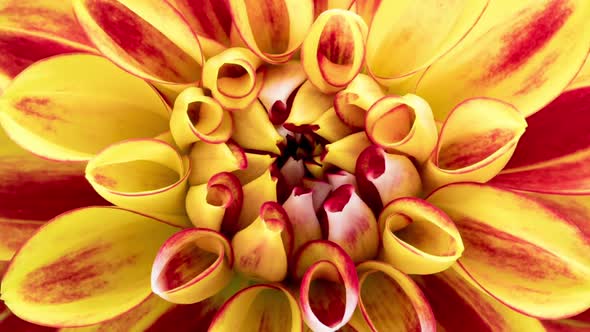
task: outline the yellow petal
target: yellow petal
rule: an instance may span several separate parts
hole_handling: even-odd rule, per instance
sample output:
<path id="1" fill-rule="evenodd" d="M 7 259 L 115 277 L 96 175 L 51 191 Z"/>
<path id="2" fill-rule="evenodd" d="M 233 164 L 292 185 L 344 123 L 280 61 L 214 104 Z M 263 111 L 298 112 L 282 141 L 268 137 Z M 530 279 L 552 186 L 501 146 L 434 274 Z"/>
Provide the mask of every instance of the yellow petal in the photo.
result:
<path id="1" fill-rule="evenodd" d="M 186 216 L 184 198 L 188 187 L 187 180 L 190 169 L 188 158 L 182 156 L 171 146 L 161 141 L 153 139 L 144 139 L 142 140 L 129 140 L 109 146 L 88 163 L 86 170 L 86 178 L 97 192 L 104 198 L 113 204 L 169 221 L 180 226 L 186 226 L 190 225 Z"/>
<path id="2" fill-rule="evenodd" d="M 259 214 L 259 210 L 264 202 L 272 201 L 276 201 L 277 197 L 276 190 L 276 185 L 277 179 L 271 175 L 270 169 L 267 169 L 261 174 L 259 176 L 243 186 L 244 203 L 239 216 L 237 224 L 237 229 L 240 230 L 248 226 L 256 219 Z"/>
<path id="3" fill-rule="evenodd" d="M 281 153 L 276 145 L 283 140 L 282 136 L 278 133 L 269 119 L 267 112 L 259 101 L 256 101 L 247 108 L 239 111 L 232 112 L 234 127 L 232 137 L 242 148 L 271 152 L 277 154 Z"/>
<path id="4" fill-rule="evenodd" d="M 47 224 L 24 245 L 13 259 L 2 281 L 2 298 L 11 311 L 23 319 L 40 324 L 52 326 L 76 326 L 94 324 L 110 319 L 131 309 L 150 296 L 149 273 L 153 259 L 160 245 L 179 229 L 153 219 L 122 209 L 109 207 L 77 209 L 61 215 Z"/>
<path id="5" fill-rule="evenodd" d="M 179 12 L 167 2 L 163 2 L 156 0 L 135 1 L 131 0 L 74 0 L 73 4 L 78 20 L 92 41 L 101 53 L 115 63 L 131 73 L 147 80 L 163 83 L 174 84 L 185 84 L 199 81 L 203 59 L 198 40 Z"/>
<path id="6" fill-rule="evenodd" d="M 314 131 L 315 133 L 330 142 L 334 142 L 343 138 L 353 133 L 354 131 L 353 129 L 340 120 L 334 108 L 332 107 L 325 112 L 318 118 L 312 123 L 312 127 L 317 127 Z"/>
<path id="7" fill-rule="evenodd" d="M 53 159 L 64 160 L 88 160 L 98 152 L 110 144 L 129 138 L 154 137 L 167 130 L 168 108 L 153 88 L 143 81 L 123 71 L 104 58 L 91 55 L 76 54 L 56 57 L 41 61 L 29 67 L 15 79 L 0 99 L 0 122 L 11 139 L 38 155 Z"/>
<path id="8" fill-rule="evenodd" d="M 432 107 L 436 119 L 441 120 L 461 101 L 469 98 L 482 96 L 500 99 L 513 105 L 526 116 L 536 113 L 541 107 L 557 97 L 574 77 L 583 63 L 590 48 L 590 2 L 583 0 L 549 0 L 518 2 L 501 0 L 492 1 L 473 31 L 459 45 L 429 68 L 422 77 L 417 87 L 416 93 L 426 99 Z"/>
<path id="9" fill-rule="evenodd" d="M 365 124 L 366 112 L 379 100 L 385 95 L 382 87 L 370 76 L 363 74 L 358 74 L 345 89 L 338 92 L 334 98 L 334 108 L 339 118 L 346 124 L 352 127 L 359 128 L 364 128 Z"/>
<path id="10" fill-rule="evenodd" d="M 215 174 L 222 172 L 230 172 L 240 170 L 246 170 L 255 165 L 249 165 L 252 163 L 250 159 L 241 147 L 231 142 L 216 144 L 201 141 L 193 144 L 189 157 L 192 165 L 191 172 L 189 176 L 189 182 L 191 185 L 204 184 Z"/>
<path id="11" fill-rule="evenodd" d="M 466 181 L 485 182 L 491 179 L 503 169 L 512 155 L 520 138 L 523 134 L 527 125 L 522 115 L 514 107 L 499 100 L 483 98 L 474 98 L 463 102 L 449 114 L 440 132 L 439 140 L 433 153 L 427 162 L 422 173 L 422 178 L 426 192 L 450 183 Z"/>
<path id="12" fill-rule="evenodd" d="M 302 46 L 301 53 L 302 65 L 310 81 L 323 93 L 331 93 L 342 89 L 352 81 L 362 69 L 365 49 L 364 42 L 367 32 L 367 27 L 360 17 L 354 13 L 343 9 L 330 9 L 320 14 L 312 26 Z"/>
<path id="13" fill-rule="evenodd" d="M 314 122 L 325 112 L 332 107 L 333 101 L 333 96 L 327 95 L 323 93 L 308 80 L 300 87 L 296 94 L 288 117 L 285 122 L 291 124 L 298 126 L 310 124 Z"/>
<path id="14" fill-rule="evenodd" d="M 582 87 L 586 87 L 590 85 L 590 55 L 586 60 L 584 64 L 571 83 L 568 85 L 567 90 L 571 90 L 576 89 Z"/>
<path id="15" fill-rule="evenodd" d="M 372 144 L 364 132 L 359 132 L 345 137 L 333 143 L 326 145 L 325 149 L 327 151 L 323 158 L 323 162 L 337 166 L 341 169 L 354 174 L 357 160 L 362 151 Z"/>

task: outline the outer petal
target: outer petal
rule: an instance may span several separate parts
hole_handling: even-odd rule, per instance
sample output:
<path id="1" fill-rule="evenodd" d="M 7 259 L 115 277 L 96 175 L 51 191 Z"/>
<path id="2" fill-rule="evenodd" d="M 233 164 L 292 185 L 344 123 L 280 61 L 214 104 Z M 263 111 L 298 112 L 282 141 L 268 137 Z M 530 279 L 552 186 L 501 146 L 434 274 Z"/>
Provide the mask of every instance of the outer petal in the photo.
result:
<path id="1" fill-rule="evenodd" d="M 442 188 L 433 193 L 427 200 L 446 212 L 455 223 L 461 234 L 465 248 L 458 267 L 487 292 L 505 304 L 528 315 L 550 319 L 573 315 L 585 310 L 590 306 L 590 264 L 588 232 L 562 215 L 554 211 L 551 207 L 520 194 L 481 184 L 454 184 Z"/>
<path id="2" fill-rule="evenodd" d="M 384 263 L 373 261 L 369 261 L 358 265 L 360 294 L 359 308 L 363 319 L 360 326 L 366 326 L 372 331 L 416 331 L 431 332 L 436 331 L 436 321 L 428 302 L 416 284 L 407 275 Z M 357 325 L 357 321 L 352 323 L 353 327 Z"/>
<path id="3" fill-rule="evenodd" d="M 590 85 L 571 90 L 564 93 L 541 111 L 527 118 L 528 125 L 527 130 L 520 140 L 512 158 L 504 170 L 492 180 L 495 185 L 521 190 L 540 192 L 576 194 L 590 194 L 590 170 L 587 166 L 590 162 L 590 135 L 588 135 L 588 124 L 590 120 Z"/>
<path id="4" fill-rule="evenodd" d="M 464 248 L 460 234 L 453 222 L 444 212 L 426 201 L 412 197 L 403 197 L 390 202 L 382 211 L 378 219 L 382 242 L 381 254 L 383 260 L 403 272 L 409 274 L 430 274 L 442 271 L 451 266 L 462 255 Z"/>
<path id="5" fill-rule="evenodd" d="M 295 273 L 297 277 L 302 277 L 299 302 L 305 323 L 314 331 L 335 331 L 346 325 L 351 318 L 357 305 L 359 296 L 359 287 L 357 274 L 352 260 L 339 246 L 332 242 L 319 240 L 306 243 L 295 259 Z"/>
<path id="6" fill-rule="evenodd" d="M 583 63 L 590 49 L 590 3 L 584 0 L 549 0 L 521 2 L 517 4 L 509 0 L 491 1 L 489 7 L 470 35 L 458 46 L 428 69 L 418 84 L 416 93 L 429 101 L 435 113 L 435 119 L 442 120 L 457 103 L 469 98 L 482 96 L 496 98 L 512 104 L 526 116 L 536 113 L 541 107 L 557 97 L 574 77 Z"/>
<path id="7" fill-rule="evenodd" d="M 357 160 L 362 151 L 371 145 L 371 143 L 364 132 L 359 132 L 345 137 L 333 143 L 326 145 L 325 149 L 327 151 L 322 160 L 327 163 L 332 164 L 350 173 L 354 174 Z"/>
<path id="8" fill-rule="evenodd" d="M 227 301 L 219 310 L 215 316 L 209 329 L 212 332 L 231 332 L 235 331 L 254 332 L 265 332 L 284 331 L 299 332 L 303 330 L 303 323 L 301 319 L 301 314 L 296 300 L 290 292 L 282 286 L 271 284 L 259 284 L 247 288 L 240 291 Z"/>
<path id="9" fill-rule="evenodd" d="M 21 318 L 40 324 L 54 326 L 77 326 L 97 323 L 112 318 L 133 308 L 149 296 L 150 290 L 148 278 L 150 267 L 158 247 L 178 229 L 153 219 L 123 209 L 104 207 L 96 207 L 71 211 L 61 215 L 44 226 L 26 243 L 14 257 L 2 282 L 2 298 L 10 309 Z"/>
<path id="10" fill-rule="evenodd" d="M 391 85 L 395 80 L 415 73 L 427 67 L 447 52 L 461 40 L 470 30 L 480 17 L 487 5 L 488 0 L 467 0 L 442 2 L 434 0 L 416 1 L 407 0 L 399 1 L 383 1 L 361 0 L 357 2 L 362 14 L 373 9 L 367 44 L 367 66 L 372 75 L 384 85 Z"/>
<path id="11" fill-rule="evenodd" d="M 131 73 L 145 79 L 161 83 L 184 84 L 199 81 L 203 57 L 197 38 L 179 12 L 166 1 L 152 0 L 139 1 L 127 0 L 74 0 L 73 4 L 78 20 L 94 44 L 104 55 L 115 63 Z"/>
<path id="12" fill-rule="evenodd" d="M 267 62 L 273 63 L 286 62 L 299 47 L 303 41 L 313 21 L 313 0 L 266 0 L 262 2 L 258 0 L 229 0 L 229 4 L 235 25 L 243 41 L 254 53 Z"/>
<path id="13" fill-rule="evenodd" d="M 143 81 L 124 72 L 105 59 L 97 56 L 80 54 L 55 57 L 39 62 L 29 67 L 15 79 L 0 98 L 0 122 L 10 137 L 20 145 L 40 156 L 61 160 L 87 160 L 109 144 L 129 138 L 142 137 L 154 137 L 167 130 L 168 109 L 166 105 L 153 88 Z"/>
<path id="14" fill-rule="evenodd" d="M 463 102 L 450 113 L 440 132 L 440 137 L 435 150 L 426 164 L 422 173 L 422 177 L 426 193 L 448 183 L 466 181 L 485 182 L 497 175 L 508 162 L 516 147 L 517 142 L 523 134 L 527 125 L 521 114 L 510 105 L 498 100 L 482 98 L 475 98 Z"/>
<path id="15" fill-rule="evenodd" d="M 247 108 L 239 111 L 232 112 L 232 116 L 234 121 L 234 129 L 232 137 L 242 148 L 271 152 L 277 154 L 281 153 L 276 145 L 283 139 L 274 127 L 260 101 L 256 101 Z"/>
<path id="16" fill-rule="evenodd" d="M 265 74 L 263 85 L 258 97 L 261 102 L 269 114 L 269 118 L 273 124 L 278 125 L 284 123 L 289 115 L 293 101 L 294 93 L 306 81 L 306 75 L 299 61 L 291 61 L 284 64 L 275 66 L 268 67 Z"/>

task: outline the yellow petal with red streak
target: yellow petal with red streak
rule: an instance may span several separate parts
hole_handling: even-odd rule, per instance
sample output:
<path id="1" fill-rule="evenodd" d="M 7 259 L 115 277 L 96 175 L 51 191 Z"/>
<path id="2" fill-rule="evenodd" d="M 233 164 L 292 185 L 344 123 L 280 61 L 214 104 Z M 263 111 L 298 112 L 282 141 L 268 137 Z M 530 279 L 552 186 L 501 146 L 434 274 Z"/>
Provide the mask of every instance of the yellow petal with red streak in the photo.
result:
<path id="1" fill-rule="evenodd" d="M 373 78 L 365 74 L 358 74 L 345 89 L 338 92 L 334 98 L 334 107 L 337 115 L 344 123 L 352 127 L 359 128 L 364 128 L 366 115 L 367 111 L 379 100 L 385 96 L 383 89 Z"/>
<path id="2" fill-rule="evenodd" d="M 453 110 L 445 121 L 441 130 L 439 140 L 434 151 L 425 165 L 422 174 L 422 178 L 426 193 L 449 183 L 468 181 L 483 183 L 493 178 L 505 167 L 513 153 L 520 138 L 524 133 L 527 125 L 523 115 L 510 105 L 498 100 L 485 98 L 475 98 L 464 101 Z"/>
<path id="3" fill-rule="evenodd" d="M 17 77 L 6 90 L 0 99 L 0 122 L 11 139 L 35 154 L 52 159 L 77 161 L 89 159 L 108 145 L 128 138 L 154 137 L 167 130 L 168 110 L 165 103 L 150 85 L 118 68 L 106 59 L 97 56 L 76 54 L 56 57 L 38 62 L 28 68 Z"/>
<path id="4" fill-rule="evenodd" d="M 234 123 L 232 138 L 243 148 L 271 152 L 277 154 L 281 153 L 276 145 L 283 140 L 282 136 L 278 133 L 270 121 L 267 113 L 260 102 L 256 100 L 246 109 L 236 111 L 231 113 Z"/>
<path id="5" fill-rule="evenodd" d="M 107 207 L 94 207 L 70 211 L 55 218 L 40 229 L 15 255 L 2 281 L 2 298 L 11 311 L 23 319 L 40 324 L 52 326 L 78 326 L 98 323 L 127 312 L 150 296 L 149 273 L 154 257 L 160 245 L 179 229 L 158 221 L 123 209 Z"/>
<path id="6" fill-rule="evenodd" d="M 528 315 L 548 319 L 555 319 L 580 313 L 590 307 L 590 258 L 587 254 L 590 247 L 590 243 L 587 230 L 566 214 L 561 213 L 552 206 L 521 194 L 481 184 L 465 183 L 446 186 L 433 193 L 428 200 L 446 213 L 454 222 L 461 235 L 465 248 L 462 256 L 459 260 L 458 268 L 488 293 L 506 305 Z"/>
<path id="7" fill-rule="evenodd" d="M 350 173 L 355 173 L 356 162 L 359 156 L 371 143 L 364 131 L 358 133 L 352 134 L 325 146 L 326 151 L 327 151 L 322 160 L 322 161 L 336 166 Z"/>
<path id="8" fill-rule="evenodd" d="M 526 116 L 533 114 L 546 104 L 558 96 L 574 77 L 583 63 L 590 49 L 590 3 L 584 0 L 553 0 L 529 1 L 517 3 L 508 0 L 490 1 L 489 7 L 471 33 L 459 45 L 429 68 L 422 77 L 417 87 L 417 94 L 428 100 L 434 111 L 435 118 L 441 120 L 461 101 L 469 98 L 482 96 L 500 99 L 513 105 Z"/>
<path id="9" fill-rule="evenodd" d="M 180 226 L 190 226 L 185 210 L 185 195 L 188 188 L 187 178 L 190 171 L 190 163 L 186 157 L 182 157 L 173 147 L 166 143 L 155 139 L 138 139 L 125 141 L 109 146 L 88 163 L 86 170 L 86 178 L 96 191 L 104 198 L 113 204 L 171 222 Z"/>
<path id="10" fill-rule="evenodd" d="M 115 63 L 131 73 L 145 79 L 156 82 L 170 84 L 184 84 L 196 82 L 200 79 L 201 69 L 203 62 L 203 55 L 197 38 L 179 12 L 169 3 L 156 0 L 135 1 L 131 0 L 74 0 L 73 4 L 78 20 L 92 41 L 101 53 Z"/>

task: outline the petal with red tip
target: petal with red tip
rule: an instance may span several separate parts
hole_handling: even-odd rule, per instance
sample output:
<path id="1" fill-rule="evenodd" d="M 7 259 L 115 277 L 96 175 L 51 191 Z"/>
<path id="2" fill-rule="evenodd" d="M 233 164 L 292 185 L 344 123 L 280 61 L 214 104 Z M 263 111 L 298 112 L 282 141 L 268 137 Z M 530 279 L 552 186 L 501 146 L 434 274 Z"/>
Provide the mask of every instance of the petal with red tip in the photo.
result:
<path id="1" fill-rule="evenodd" d="M 436 148 L 426 164 L 422 173 L 422 178 L 426 193 L 430 191 L 449 183 L 466 181 L 485 182 L 491 179 L 503 169 L 512 155 L 520 138 L 523 134 L 527 125 L 522 115 L 514 107 L 499 100 L 483 98 L 474 98 L 463 102 L 457 106 L 444 122 Z"/>
<path id="2" fill-rule="evenodd" d="M 231 332 L 235 331 L 254 332 L 265 332 L 282 331 L 299 332 L 303 330 L 303 324 L 301 318 L 301 313 L 296 300 L 290 292 L 285 288 L 277 284 L 261 284 L 254 285 L 242 290 L 229 299 L 219 310 L 213 319 L 209 331 L 214 332 Z"/>
<path id="3" fill-rule="evenodd" d="M 275 125 L 282 124 L 286 120 L 289 115 L 292 102 L 291 98 L 298 88 L 303 84 L 306 79 L 305 73 L 299 61 L 291 61 L 284 64 L 267 68 L 264 78 L 263 85 L 258 97 L 261 102 L 269 114 L 270 121 Z"/>
<path id="4" fill-rule="evenodd" d="M 409 76 L 430 65 L 455 46 L 471 29 L 479 19 L 488 4 L 488 0 L 468 0 L 441 2 L 436 0 L 416 1 L 409 0 L 397 1 L 382 1 L 362 0 L 358 2 L 365 17 L 368 11 L 374 11 L 368 15 L 371 20 L 367 42 L 367 51 L 366 58 L 367 66 L 372 75 L 384 85 L 392 85 L 396 80 Z"/>
<path id="5" fill-rule="evenodd" d="M 588 232 L 566 216 L 555 211 L 553 207 L 518 193 L 486 185 L 471 183 L 449 185 L 434 192 L 428 200 L 446 213 L 454 222 L 461 235 L 465 248 L 458 265 L 467 277 L 491 295 L 506 305 L 528 315 L 548 319 L 555 319 L 580 313 L 590 307 L 590 258 L 587 254 L 590 247 Z"/>
<path id="6" fill-rule="evenodd" d="M 271 63 L 277 63 L 286 62 L 301 45 L 313 21 L 313 0 L 266 0 L 262 1 L 256 0 L 229 0 L 229 5 L 235 25 L 243 41 L 253 52 L 265 61 Z"/>
<path id="7" fill-rule="evenodd" d="M 233 273 L 232 268 L 234 259 L 232 249 L 228 240 L 219 233 L 209 229 L 191 228 L 178 233 L 167 240 L 160 249 L 155 259 L 151 272 L 151 283 L 152 291 L 169 302 L 184 304 L 196 303 L 206 299 L 221 291 L 231 280 Z"/>
<path id="8" fill-rule="evenodd" d="M 259 177 L 265 172 L 271 169 L 271 165 L 275 162 L 276 158 L 267 154 L 249 153 L 245 153 L 247 162 L 247 166 L 246 168 L 234 171 L 232 173 L 237 176 L 240 181 L 243 185 L 248 184 Z"/>
<path id="9" fill-rule="evenodd" d="M 284 122 L 298 126 L 310 124 L 317 120 L 321 115 L 332 107 L 334 97 L 323 93 L 308 80 L 301 86 L 295 95 L 292 107 L 289 116 Z"/>
<path id="10" fill-rule="evenodd" d="M 109 146 L 88 163 L 86 169 L 86 178 L 93 187 L 103 198 L 116 205 L 153 216 L 181 226 L 191 225 L 185 213 L 185 196 L 188 185 L 187 180 L 190 169 L 188 158 L 182 156 L 170 145 L 162 141 L 154 139 L 139 139 L 125 141 Z"/>
<path id="11" fill-rule="evenodd" d="M 568 194 L 590 194 L 590 170 L 587 166 L 590 162 L 590 135 L 588 135 L 588 124 L 590 120 L 590 86 L 567 91 L 540 111 L 527 118 L 528 125 L 527 130 L 521 138 L 510 161 L 504 170 L 492 180 L 492 183 L 504 187 L 527 191 Z"/>
<path id="12" fill-rule="evenodd" d="M 271 201 L 276 201 L 277 199 L 276 187 L 277 179 L 271 175 L 270 169 L 267 169 L 250 182 L 242 185 L 244 201 L 237 223 L 237 230 L 243 229 L 252 223 L 259 215 L 261 206 L 266 202 Z"/>
<path id="13" fill-rule="evenodd" d="M 416 93 L 426 99 L 432 107 L 436 120 L 442 120 L 460 102 L 469 98 L 482 96 L 500 99 L 513 105 L 526 116 L 533 114 L 559 95 L 574 77 L 584 62 L 590 48 L 590 3 L 584 0 L 546 0 L 517 3 L 506 1 L 490 1 L 488 8 L 470 34 L 456 47 L 426 71 L 417 85 Z"/>
<path id="14" fill-rule="evenodd" d="M 293 252 L 297 252 L 300 247 L 309 241 L 321 239 L 322 235 L 319 221 L 314 210 L 313 200 L 314 190 L 312 189 L 305 189 L 301 187 L 295 187 L 286 201 L 282 205 L 287 215 L 293 230 Z"/>
<path id="15" fill-rule="evenodd" d="M 349 173 L 343 170 L 338 171 L 333 173 L 329 173 L 325 175 L 329 184 L 335 189 L 343 185 L 352 185 L 355 191 L 359 191 L 358 190 L 357 182 L 354 174 Z"/>
<path id="16" fill-rule="evenodd" d="M 52 159 L 78 161 L 90 159 L 99 151 L 110 144 L 129 138 L 142 137 L 154 137 L 167 130 L 168 114 L 167 106 L 151 86 L 139 79 L 121 70 L 104 58 L 92 55 L 75 54 L 59 56 L 38 62 L 18 75 L 0 98 L 0 122 L 10 138 L 35 154 Z M 123 125 L 126 130 L 120 130 Z"/>
<path id="17" fill-rule="evenodd" d="M 281 153 L 276 145 L 283 140 L 282 136 L 277 132 L 269 118 L 267 113 L 261 103 L 256 100 L 246 109 L 236 111 L 231 113 L 234 123 L 234 129 L 231 137 L 243 148 L 270 152 L 277 154 Z"/>
<path id="18" fill-rule="evenodd" d="M 435 147 L 438 135 L 436 126 L 431 109 L 427 102 L 416 95 L 408 94 L 402 97 L 388 96 L 377 101 L 368 111 L 365 124 L 368 137 L 375 143 L 383 147 L 389 153 L 397 152 L 409 155 L 415 158 L 420 163 L 424 162 L 431 154 Z"/>
<path id="19" fill-rule="evenodd" d="M 376 102 L 385 96 L 383 89 L 373 78 L 365 74 L 358 74 L 345 89 L 338 92 L 334 98 L 334 108 L 337 115 L 343 122 L 349 126 L 357 128 L 363 128 L 365 124 L 366 113 Z"/>
<path id="20" fill-rule="evenodd" d="M 365 149 L 371 145 L 371 143 L 367 136 L 363 131 L 358 133 L 352 134 L 325 146 L 326 152 L 323 157 L 322 161 L 336 166 L 350 173 L 354 174 L 357 160 L 360 155 Z"/>
<path id="21" fill-rule="evenodd" d="M 359 307 L 363 322 L 354 321 L 350 325 L 367 328 L 371 331 L 420 331 L 431 332 L 436 331 L 436 321 L 428 302 L 419 288 L 411 278 L 387 264 L 375 261 L 370 261 L 360 264 L 357 268 L 359 275 L 359 284 L 360 290 Z"/>
<path id="22" fill-rule="evenodd" d="M 75 326 L 95 324 L 127 312 L 147 298 L 150 294 L 149 273 L 153 259 L 160 245 L 179 229 L 153 219 L 123 209 L 108 207 L 91 207 L 68 212 L 57 217 L 42 227 L 32 238 L 28 240 L 14 257 L 2 281 L 2 298 L 11 311 L 23 319 L 48 326 Z"/>
<path id="23" fill-rule="evenodd" d="M 367 32 L 367 27 L 360 17 L 354 13 L 343 9 L 331 9 L 322 13 L 317 17 L 303 43 L 301 51 L 302 65 L 310 81 L 323 93 L 332 93 L 342 89 L 352 81 L 362 69 L 365 49 L 364 44 Z"/>
<path id="24" fill-rule="evenodd" d="M 179 12 L 167 2 L 155 0 L 145 0 L 140 2 L 129 0 L 74 0 L 73 4 L 78 20 L 92 41 L 103 55 L 127 71 L 144 79 L 161 83 L 172 84 L 184 84 L 196 82 L 200 79 L 203 57 L 197 38 Z"/>
<path id="25" fill-rule="evenodd" d="M 214 144 L 201 141 L 193 144 L 189 156 L 192 166 L 188 181 L 191 185 L 195 185 L 207 183 L 212 176 L 221 172 L 229 172 L 241 170 L 245 170 L 251 166 L 247 155 L 243 149 L 236 144 L 232 142 L 218 144 Z"/>
<path id="26" fill-rule="evenodd" d="M 305 188 L 312 190 L 313 196 L 312 194 L 313 206 L 314 209 L 317 213 L 323 205 L 324 200 L 325 200 L 333 188 L 329 183 L 322 180 L 304 178 L 303 183 Z"/>
<path id="27" fill-rule="evenodd" d="M 412 197 L 403 197 L 390 202 L 383 210 L 378 218 L 382 242 L 381 256 L 383 260 L 403 272 L 409 274 L 430 274 L 442 271 L 451 266 L 461 255 L 464 249 L 460 234 L 453 222 L 446 214 L 435 206 L 421 199 Z"/>

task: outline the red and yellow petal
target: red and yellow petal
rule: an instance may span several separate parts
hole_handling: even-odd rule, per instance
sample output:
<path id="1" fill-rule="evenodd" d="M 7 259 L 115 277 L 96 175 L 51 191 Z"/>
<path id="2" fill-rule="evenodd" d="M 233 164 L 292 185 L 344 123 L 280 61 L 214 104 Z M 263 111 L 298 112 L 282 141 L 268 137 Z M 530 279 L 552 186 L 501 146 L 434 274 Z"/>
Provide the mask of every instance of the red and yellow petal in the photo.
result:
<path id="1" fill-rule="evenodd" d="M 253 166 L 249 159 L 252 155 L 246 152 L 238 145 L 230 141 L 223 143 L 217 144 L 198 141 L 193 144 L 189 156 L 192 166 L 188 181 L 191 185 L 195 185 L 207 183 L 212 176 L 221 172 L 231 172 L 241 170 L 246 170 Z"/>
<path id="2" fill-rule="evenodd" d="M 169 3 L 156 0 L 149 0 L 138 2 L 130 0 L 75 0 L 73 4 L 78 20 L 92 41 L 103 55 L 127 71 L 144 79 L 160 83 L 171 84 L 186 84 L 199 81 L 203 62 L 203 55 L 196 36 L 178 11 Z"/>
<path id="3" fill-rule="evenodd" d="M 325 146 L 326 152 L 322 159 L 323 162 L 334 165 L 341 169 L 353 174 L 355 173 L 356 163 L 358 158 L 365 149 L 371 145 L 371 143 L 365 132 L 361 132 L 352 134 Z"/>
<path id="4" fill-rule="evenodd" d="M 277 200 L 277 192 L 276 190 L 277 178 L 271 174 L 270 168 L 264 170 L 249 182 L 245 184 L 242 181 L 243 187 L 242 186 L 244 201 L 237 221 L 236 230 L 240 230 L 243 229 L 252 223 L 259 215 L 261 206 L 266 202 Z"/>
<path id="5" fill-rule="evenodd" d="M 47 326 L 79 326 L 99 323 L 124 313 L 138 305 L 150 295 L 149 271 L 158 248 L 168 237 L 177 232 L 177 228 L 148 217 L 122 209 L 107 207 L 91 207 L 68 212 L 57 217 L 45 225 L 30 239 L 25 243 L 14 257 L 2 281 L 2 299 L 13 313 L 26 320 Z"/>
<path id="6" fill-rule="evenodd" d="M 482 184 L 466 183 L 448 185 L 436 191 L 427 199 L 451 217 L 460 233 L 465 249 L 457 267 L 464 272 L 465 276 L 501 302 L 525 314 L 546 319 L 554 319 L 570 316 L 586 310 L 590 305 L 590 259 L 587 254 L 590 244 L 587 227 L 579 223 L 579 217 L 572 217 L 560 212 L 551 205 L 518 193 Z"/>
<path id="7" fill-rule="evenodd" d="M 258 97 L 260 101 L 267 111 L 270 119 L 273 124 L 278 125 L 284 123 L 290 114 L 294 94 L 298 89 L 306 80 L 306 75 L 299 61 L 291 61 L 284 64 L 267 67 L 263 84 Z"/>
<path id="8" fill-rule="evenodd" d="M 18 75 L 0 98 L 0 104 L 3 110 L 0 114 L 0 122 L 10 138 L 33 153 L 51 159 L 74 161 L 88 160 L 102 149 L 111 144 L 129 138 L 154 137 L 168 130 L 168 109 L 165 103 L 153 88 L 145 82 L 123 71 L 104 58 L 92 55 L 75 54 L 59 56 L 38 62 Z M 119 130 L 124 126 L 126 130 Z"/>
<path id="9" fill-rule="evenodd" d="M 490 1 L 488 8 L 470 34 L 456 47 L 426 71 L 417 85 L 416 93 L 429 101 L 434 111 L 435 119 L 442 120 L 461 101 L 469 98 L 482 96 L 500 99 L 513 105 L 526 116 L 533 114 L 559 95 L 576 75 L 585 60 L 590 48 L 590 3 L 584 0 L 547 0 L 516 3 L 506 1 Z"/>

